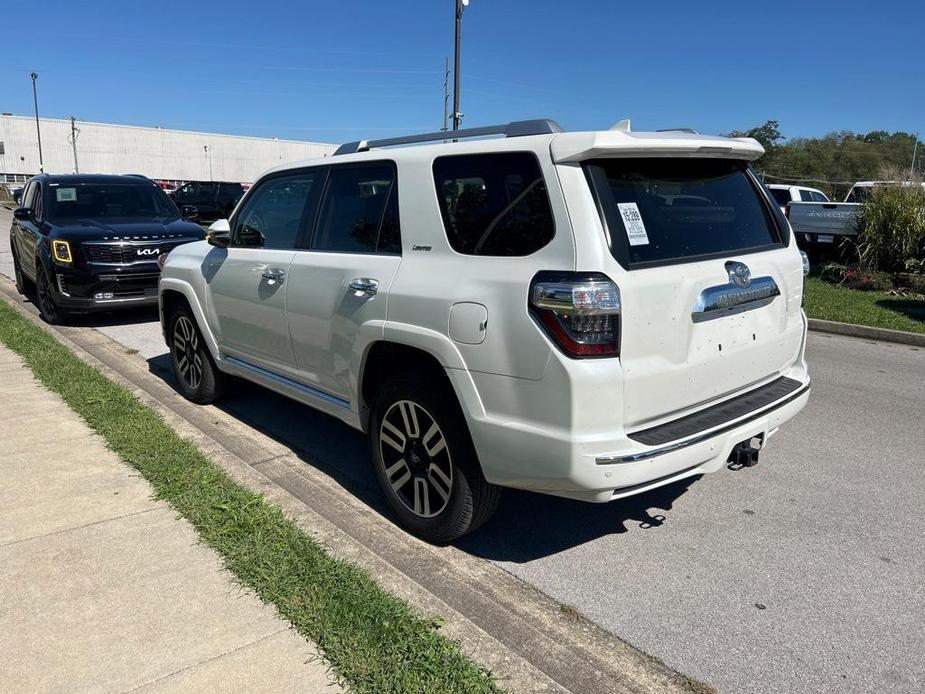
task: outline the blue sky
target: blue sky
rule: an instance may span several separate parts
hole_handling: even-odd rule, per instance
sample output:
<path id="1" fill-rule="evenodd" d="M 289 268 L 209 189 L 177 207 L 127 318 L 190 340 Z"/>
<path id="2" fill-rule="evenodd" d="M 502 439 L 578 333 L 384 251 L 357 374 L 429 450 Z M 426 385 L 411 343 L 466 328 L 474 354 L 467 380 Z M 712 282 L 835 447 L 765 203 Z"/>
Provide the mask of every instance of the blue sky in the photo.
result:
<path id="1" fill-rule="evenodd" d="M 819 135 L 836 129 L 925 131 L 925 2 L 897 1 L 874 5 L 851 2 L 683 2 L 635 3 L 535 0 L 473 0 L 464 15 L 462 81 L 464 126 L 551 116 L 568 129 L 602 129 L 627 116 L 638 130 L 686 126 L 713 133 L 747 128 L 775 118 L 786 136 Z M 32 114 L 30 71 L 39 71 L 40 112 L 45 116 L 329 142 L 337 142 L 440 128 L 442 117 L 443 59 L 452 56 L 453 0 L 314 1 L 122 2 L 15 2 L 5 9 L 5 28 L 20 31 L 18 48 L 8 47 L 0 69 L 0 111 Z"/>

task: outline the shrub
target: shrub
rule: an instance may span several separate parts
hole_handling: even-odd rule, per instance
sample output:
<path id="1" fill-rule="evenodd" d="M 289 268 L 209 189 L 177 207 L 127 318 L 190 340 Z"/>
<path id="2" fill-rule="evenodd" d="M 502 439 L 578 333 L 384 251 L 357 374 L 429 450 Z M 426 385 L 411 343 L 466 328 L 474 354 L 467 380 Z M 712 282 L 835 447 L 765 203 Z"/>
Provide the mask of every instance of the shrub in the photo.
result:
<path id="1" fill-rule="evenodd" d="M 858 249 L 862 264 L 872 269 L 888 272 L 904 272 L 910 265 L 917 266 L 913 261 L 925 257 L 925 190 L 916 180 L 912 185 L 879 187 L 874 189 L 862 208 L 858 220 Z"/>

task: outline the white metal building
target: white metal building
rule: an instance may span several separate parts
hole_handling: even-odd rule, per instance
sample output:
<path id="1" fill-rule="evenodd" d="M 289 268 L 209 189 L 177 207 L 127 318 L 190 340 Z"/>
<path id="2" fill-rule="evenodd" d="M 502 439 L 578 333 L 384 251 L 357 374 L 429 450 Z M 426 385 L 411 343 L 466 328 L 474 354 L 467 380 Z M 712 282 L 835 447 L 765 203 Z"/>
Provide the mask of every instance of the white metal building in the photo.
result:
<path id="1" fill-rule="evenodd" d="M 77 121 L 77 162 L 80 172 L 112 174 L 137 173 L 155 179 L 175 181 L 219 181 L 252 182 L 266 169 L 283 163 L 326 156 L 334 151 L 335 145 L 320 143 L 206 133 Z M 21 182 L 40 171 L 35 117 L 4 114 L 0 116 L 0 183 Z M 50 173 L 75 173 L 70 120 L 42 118 L 40 122 L 44 171 Z"/>

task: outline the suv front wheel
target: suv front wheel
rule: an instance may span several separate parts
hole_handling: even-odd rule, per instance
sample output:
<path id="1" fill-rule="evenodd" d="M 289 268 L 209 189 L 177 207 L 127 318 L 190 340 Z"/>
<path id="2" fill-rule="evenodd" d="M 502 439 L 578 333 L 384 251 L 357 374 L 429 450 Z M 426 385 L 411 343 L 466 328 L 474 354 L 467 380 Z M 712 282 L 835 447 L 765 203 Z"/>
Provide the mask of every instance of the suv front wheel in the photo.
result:
<path id="1" fill-rule="evenodd" d="M 207 404 L 219 399 L 225 391 L 226 376 L 218 370 L 205 343 L 192 312 L 184 305 L 173 312 L 168 323 L 168 337 L 173 365 L 179 391 L 186 399 L 199 404 Z"/>
<path id="2" fill-rule="evenodd" d="M 501 490 L 484 479 L 461 412 L 452 394 L 446 388 L 434 387 L 433 382 L 411 376 L 399 376 L 388 382 L 379 393 L 373 408 L 369 432 L 372 458 L 377 478 L 389 504 L 404 527 L 417 536 L 434 543 L 448 543 L 482 525 L 497 508 Z"/>

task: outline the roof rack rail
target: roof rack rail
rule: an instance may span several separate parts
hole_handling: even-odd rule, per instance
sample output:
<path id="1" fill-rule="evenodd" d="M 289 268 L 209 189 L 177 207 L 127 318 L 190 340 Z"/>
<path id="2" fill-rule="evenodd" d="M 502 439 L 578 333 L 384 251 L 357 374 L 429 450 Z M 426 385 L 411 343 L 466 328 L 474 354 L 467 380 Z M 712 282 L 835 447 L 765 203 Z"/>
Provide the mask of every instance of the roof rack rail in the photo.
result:
<path id="1" fill-rule="evenodd" d="M 700 132 L 692 128 L 680 127 L 682 128 L 672 128 L 660 129 L 655 132 L 682 132 L 692 134 L 701 134 Z"/>
<path id="2" fill-rule="evenodd" d="M 368 141 L 358 141 L 343 144 L 334 152 L 334 156 L 365 151 L 375 148 L 429 142 L 500 135 L 511 137 L 559 133 L 563 130 L 555 121 L 548 119 L 516 121 L 500 125 L 469 128 L 452 131 L 444 131 Z"/>

